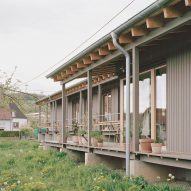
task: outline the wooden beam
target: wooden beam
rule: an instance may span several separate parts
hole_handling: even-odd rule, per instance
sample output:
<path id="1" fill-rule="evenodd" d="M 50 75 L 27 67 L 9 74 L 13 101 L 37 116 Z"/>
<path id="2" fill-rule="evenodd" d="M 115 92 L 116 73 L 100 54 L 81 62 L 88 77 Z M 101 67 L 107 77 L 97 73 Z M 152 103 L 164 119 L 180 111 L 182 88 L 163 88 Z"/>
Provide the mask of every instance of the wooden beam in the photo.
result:
<path id="1" fill-rule="evenodd" d="M 82 61 L 80 61 L 76 63 L 77 67 L 77 69 L 85 68 L 86 67 Z"/>
<path id="2" fill-rule="evenodd" d="M 95 53 L 90 53 L 90 58 L 92 61 L 96 61 L 100 59 L 101 58 L 98 53 L 94 52 Z"/>
<path id="3" fill-rule="evenodd" d="M 65 84 L 62 84 L 62 143 L 65 143 L 66 141 L 66 136 L 67 138 L 66 133 L 66 91 Z"/>
<path id="4" fill-rule="evenodd" d="M 64 71 L 62 71 L 61 74 L 62 77 L 65 77 L 66 76 L 66 72 Z"/>
<path id="5" fill-rule="evenodd" d="M 82 84 L 82 88 L 84 88 L 86 86 L 83 82 Z"/>
<path id="6" fill-rule="evenodd" d="M 122 146 L 124 139 L 123 141 L 124 137 L 123 139 L 124 131 L 124 80 L 122 79 L 120 79 L 120 143 Z"/>
<path id="7" fill-rule="evenodd" d="M 146 29 L 145 29 L 142 27 L 139 26 L 131 28 L 131 33 L 133 37 L 138 37 L 146 35 L 147 33 Z"/>
<path id="8" fill-rule="evenodd" d="M 98 54 L 101 56 L 107 56 L 109 54 L 109 50 L 106 48 L 99 48 L 98 50 Z"/>
<path id="9" fill-rule="evenodd" d="M 132 63 L 133 69 L 133 103 L 133 151 L 139 151 L 139 118 L 139 49 L 136 47 L 134 47 L 132 51 L 132 55 L 133 65 Z"/>
<path id="10" fill-rule="evenodd" d="M 71 75 L 75 72 L 71 71 L 71 68 L 67 68 L 69 69 L 66 69 L 66 75 Z"/>
<path id="11" fill-rule="evenodd" d="M 102 89 L 100 83 L 98 86 L 98 111 L 97 109 L 98 113 L 98 115 L 99 117 L 98 116 L 99 121 L 102 121 L 102 115 L 101 117 L 102 113 Z"/>
<path id="12" fill-rule="evenodd" d="M 92 59 L 91 61 L 90 57 L 85 57 L 87 58 L 83 58 L 83 61 L 84 65 L 90 65 L 92 63 Z"/>
<path id="13" fill-rule="evenodd" d="M 105 75 L 100 75 L 100 77 L 103 79 L 101 80 L 105 80 Z"/>
<path id="14" fill-rule="evenodd" d="M 150 17 L 146 19 L 146 24 L 147 28 L 151 29 L 156 28 L 162 27 L 164 24 L 164 23 L 160 18 L 154 17 Z"/>
<path id="15" fill-rule="evenodd" d="M 71 68 L 72 73 L 73 72 L 77 72 L 78 71 L 77 66 L 78 65 L 72 65 Z"/>
<path id="16" fill-rule="evenodd" d="M 185 5 L 187 6 L 191 6 L 191 0 L 185 0 Z"/>
<path id="17" fill-rule="evenodd" d="M 82 121 L 82 103 L 83 99 L 82 92 L 81 90 L 80 92 L 79 95 L 80 93 L 79 100 L 79 117 L 78 122 L 79 120 L 80 124 L 84 121 Z"/>
<path id="18" fill-rule="evenodd" d="M 64 78 L 59 74 L 55 76 L 57 77 L 54 78 L 55 83 L 57 81 L 60 81 Z"/>
<path id="19" fill-rule="evenodd" d="M 151 69 L 151 139 L 155 139 L 156 141 L 156 71 L 155 69 Z"/>
<path id="20" fill-rule="evenodd" d="M 93 119 L 92 112 L 92 108 L 93 104 L 92 99 L 92 72 L 91 70 L 87 72 L 87 76 L 88 84 L 87 92 L 88 108 L 88 145 L 90 148 L 91 144 L 91 138 L 90 134 L 92 129 L 92 123 Z"/>
<path id="21" fill-rule="evenodd" d="M 165 18 L 176 18 L 181 16 L 183 14 L 181 12 L 172 6 L 168 6 L 170 7 L 163 8 L 164 19 Z"/>
<path id="22" fill-rule="evenodd" d="M 133 41 L 132 37 L 131 39 L 127 34 L 123 34 L 119 36 L 119 43 L 122 44 L 126 44 L 134 42 Z"/>
<path id="23" fill-rule="evenodd" d="M 93 83 L 96 84 L 98 82 L 96 78 L 94 80 L 93 78 Z"/>
<path id="24" fill-rule="evenodd" d="M 112 43 L 111 41 L 107 43 L 108 49 L 109 50 L 116 50 L 115 45 L 114 47 L 113 41 Z"/>

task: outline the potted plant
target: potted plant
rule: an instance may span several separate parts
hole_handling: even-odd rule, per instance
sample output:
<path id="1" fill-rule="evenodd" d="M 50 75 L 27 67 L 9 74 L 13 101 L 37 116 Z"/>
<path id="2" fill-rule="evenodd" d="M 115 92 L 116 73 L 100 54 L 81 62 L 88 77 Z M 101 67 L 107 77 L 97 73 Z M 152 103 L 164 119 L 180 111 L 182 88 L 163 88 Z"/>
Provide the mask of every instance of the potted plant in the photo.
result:
<path id="1" fill-rule="evenodd" d="M 154 141 L 153 139 L 149 138 L 141 138 L 140 140 L 139 138 L 140 147 L 140 151 L 146 153 L 151 153 L 152 151 L 151 147 L 151 143 L 155 142 Z"/>
<path id="2" fill-rule="evenodd" d="M 97 147 L 98 145 L 98 140 L 99 138 L 102 134 L 102 132 L 98 130 L 94 130 L 96 131 L 92 131 L 91 134 L 91 142 L 92 146 Z"/>
<path id="3" fill-rule="evenodd" d="M 98 147 L 103 147 L 103 135 L 101 134 L 99 135 L 98 135 L 96 139 L 97 139 L 98 143 L 97 142 Z"/>
<path id="4" fill-rule="evenodd" d="M 78 132 L 79 138 L 78 136 L 79 140 L 79 144 L 86 145 L 87 143 L 87 138 L 84 136 L 87 134 L 86 130 L 82 129 L 81 128 Z"/>
<path id="5" fill-rule="evenodd" d="M 78 132 L 79 127 L 78 126 L 78 122 L 75 120 L 72 121 L 72 126 L 73 134 L 72 139 L 73 143 L 78 144 L 79 143 Z"/>
<path id="6" fill-rule="evenodd" d="M 162 141 L 159 139 L 157 139 L 153 142 L 155 143 L 151 143 L 152 153 L 157 154 L 161 154 L 162 150 Z"/>

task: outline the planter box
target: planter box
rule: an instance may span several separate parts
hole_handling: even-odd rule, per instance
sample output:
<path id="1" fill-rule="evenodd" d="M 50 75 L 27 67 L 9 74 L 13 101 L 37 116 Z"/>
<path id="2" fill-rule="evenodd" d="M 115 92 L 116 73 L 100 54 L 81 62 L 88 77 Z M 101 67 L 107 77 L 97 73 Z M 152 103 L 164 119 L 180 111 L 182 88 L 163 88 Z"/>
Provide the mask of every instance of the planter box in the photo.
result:
<path id="1" fill-rule="evenodd" d="M 157 154 L 161 154 L 162 150 L 162 143 L 151 143 L 152 153 Z"/>

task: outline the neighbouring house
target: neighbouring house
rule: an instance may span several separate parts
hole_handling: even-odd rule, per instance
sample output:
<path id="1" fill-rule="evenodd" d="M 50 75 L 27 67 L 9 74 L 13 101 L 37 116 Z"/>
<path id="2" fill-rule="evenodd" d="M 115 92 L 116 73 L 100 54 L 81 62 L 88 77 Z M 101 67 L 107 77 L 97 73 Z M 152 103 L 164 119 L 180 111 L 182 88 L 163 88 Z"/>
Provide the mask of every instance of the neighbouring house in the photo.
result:
<path id="1" fill-rule="evenodd" d="M 39 117 L 40 124 L 48 129 L 47 133 L 41 134 L 40 138 L 46 146 L 69 150 L 83 158 L 86 164 L 103 163 L 114 168 L 125 168 L 125 162 L 130 154 L 130 171 L 131 175 L 142 175 L 147 179 L 156 181 L 156 177 L 166 178 L 169 172 L 173 173 L 177 179 L 191 180 L 191 84 L 191 0 L 158 0 L 140 13 L 136 15 L 112 31 L 117 35 L 115 36 L 108 34 L 50 73 L 47 77 L 52 79 L 56 82 L 61 83 L 61 91 L 40 100 L 36 103 L 40 107 L 48 107 L 50 111 L 49 119 L 46 120 L 47 124 L 41 124 L 41 117 Z M 144 152 L 139 148 L 139 138 L 144 137 L 150 137 L 154 140 L 160 139 L 163 144 L 162 153 L 159 154 Z M 126 103 L 128 96 L 126 90 L 130 90 L 130 127 L 131 125 L 130 150 L 129 154 L 124 148 L 124 139 L 126 127 Z M 94 146 L 91 134 L 93 130 L 98 130 L 102 132 L 104 138 L 102 147 Z M 86 144 L 80 140 L 76 141 L 76 132 L 74 131 L 76 127 L 86 131 Z M 70 87 L 66 88 L 66 84 L 72 80 L 86 78 L 86 80 Z M 118 48 L 119 46 L 130 55 L 130 69 L 126 61 L 125 57 Z M 130 88 L 126 88 L 126 81 L 130 83 Z M 126 74 L 128 70 L 130 74 L 130 80 Z"/>
<path id="2" fill-rule="evenodd" d="M 7 131 L 17 131 L 21 129 L 19 128 L 26 126 L 27 124 L 27 118 L 21 111 L 15 103 L 10 103 L 8 107 L 2 108 L 0 108 L 0 130 Z"/>

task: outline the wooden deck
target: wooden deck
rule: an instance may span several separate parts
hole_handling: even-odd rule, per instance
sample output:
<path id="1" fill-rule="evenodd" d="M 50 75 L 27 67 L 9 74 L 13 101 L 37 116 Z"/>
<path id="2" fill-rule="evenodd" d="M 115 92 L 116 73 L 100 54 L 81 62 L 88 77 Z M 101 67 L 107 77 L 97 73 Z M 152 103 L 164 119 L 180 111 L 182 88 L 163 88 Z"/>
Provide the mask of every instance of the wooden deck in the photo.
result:
<path id="1" fill-rule="evenodd" d="M 174 153 L 166 152 L 166 151 L 160 154 L 148 153 L 144 153 L 138 151 L 134 153 L 132 151 L 130 157 L 131 159 L 142 160 L 140 161 L 156 164 L 169 166 L 182 168 L 191 169 L 191 154 L 183 153 Z M 87 145 L 82 145 L 71 143 L 65 143 L 63 144 L 56 141 L 45 141 L 44 144 L 51 147 L 57 148 L 61 148 L 63 147 L 69 150 L 84 152 L 89 152 L 89 151 L 96 154 L 121 158 L 125 159 L 125 149 L 119 147 L 119 144 L 114 144 L 116 143 L 109 144 L 105 143 L 102 147 L 96 147 L 92 146 L 88 147 Z"/>

